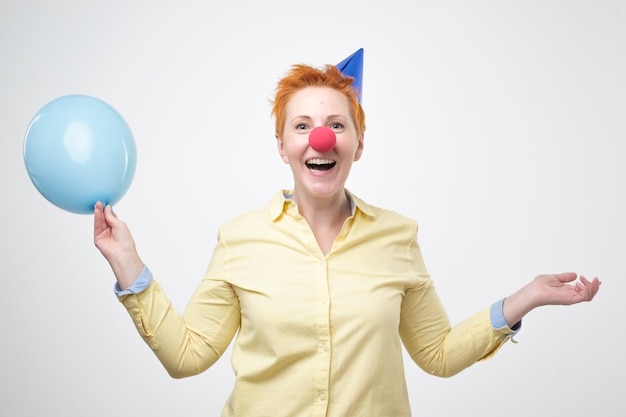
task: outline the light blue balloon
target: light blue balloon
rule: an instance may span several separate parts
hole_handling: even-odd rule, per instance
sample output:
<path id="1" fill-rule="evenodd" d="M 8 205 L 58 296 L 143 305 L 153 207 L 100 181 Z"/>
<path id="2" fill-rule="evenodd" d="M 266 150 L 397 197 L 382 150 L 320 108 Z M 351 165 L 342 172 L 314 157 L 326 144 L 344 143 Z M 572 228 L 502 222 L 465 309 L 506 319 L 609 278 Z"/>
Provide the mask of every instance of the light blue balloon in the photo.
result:
<path id="1" fill-rule="evenodd" d="M 133 135 L 127 123 L 115 109 L 103 101 L 94 97 L 83 95 L 68 95 L 56 99 L 45 105 L 35 116 L 28 127 L 24 143 L 24 159 L 28 175 L 39 192 L 50 202 L 60 208 L 73 213 L 84 214 L 91 214 L 97 201 L 113 205 L 121 199 L 130 187 L 136 168 L 136 147 Z"/>

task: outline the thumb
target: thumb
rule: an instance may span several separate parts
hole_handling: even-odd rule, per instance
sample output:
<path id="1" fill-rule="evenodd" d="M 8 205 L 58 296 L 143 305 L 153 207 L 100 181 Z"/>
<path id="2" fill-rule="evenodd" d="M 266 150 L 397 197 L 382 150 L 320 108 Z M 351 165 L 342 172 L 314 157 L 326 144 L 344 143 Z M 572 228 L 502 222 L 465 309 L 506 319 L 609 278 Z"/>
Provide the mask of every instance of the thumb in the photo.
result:
<path id="1" fill-rule="evenodd" d="M 574 281 L 577 278 L 577 274 L 573 272 L 564 272 L 566 273 L 555 274 L 555 276 L 561 283 L 565 283 Z"/>

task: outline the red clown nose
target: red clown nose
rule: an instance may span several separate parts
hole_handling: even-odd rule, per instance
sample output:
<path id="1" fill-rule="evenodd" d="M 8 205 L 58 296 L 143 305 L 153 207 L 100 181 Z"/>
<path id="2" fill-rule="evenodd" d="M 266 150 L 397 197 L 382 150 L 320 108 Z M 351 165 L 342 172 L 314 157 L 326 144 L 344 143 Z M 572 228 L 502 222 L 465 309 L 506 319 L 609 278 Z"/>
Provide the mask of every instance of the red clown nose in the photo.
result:
<path id="1" fill-rule="evenodd" d="M 336 144 L 336 136 L 333 130 L 327 127 L 323 126 L 319 126 L 311 130 L 309 137 L 309 144 L 315 151 L 322 152 L 328 152 L 334 148 Z"/>

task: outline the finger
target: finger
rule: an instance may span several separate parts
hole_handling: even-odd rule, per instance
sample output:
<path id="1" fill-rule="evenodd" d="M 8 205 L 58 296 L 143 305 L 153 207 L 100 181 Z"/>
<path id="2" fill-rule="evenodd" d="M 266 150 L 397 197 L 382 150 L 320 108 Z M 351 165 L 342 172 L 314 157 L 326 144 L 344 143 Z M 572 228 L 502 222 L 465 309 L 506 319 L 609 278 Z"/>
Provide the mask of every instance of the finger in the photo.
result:
<path id="1" fill-rule="evenodd" d="M 112 207 L 112 206 L 107 204 L 105 208 L 104 209 L 104 215 L 107 223 L 112 225 L 113 223 L 114 225 L 117 220 L 117 215 L 113 212 Z"/>
<path id="2" fill-rule="evenodd" d="M 589 280 L 585 277 L 581 275 L 580 280 L 581 284 L 585 287 L 586 291 L 588 292 L 589 300 L 593 299 L 599 290 L 599 288 L 601 284 L 600 280 L 596 277 L 594 277 L 591 281 Z"/>
<path id="3" fill-rule="evenodd" d="M 580 282 L 576 284 L 579 289 L 579 293 L 584 294 L 584 298 L 586 301 L 590 301 L 593 299 L 599 288 L 599 282 L 596 277 L 593 281 L 590 281 L 583 276 L 580 276 Z"/>
<path id="4" fill-rule="evenodd" d="M 105 225 L 104 216 L 104 214 L 102 208 L 102 203 L 98 202 L 94 205 L 94 235 L 98 235 L 103 229 Z"/>
<path id="5" fill-rule="evenodd" d="M 602 283 L 596 276 L 591 283 L 593 294 L 594 298 L 595 296 L 599 290 Z"/>

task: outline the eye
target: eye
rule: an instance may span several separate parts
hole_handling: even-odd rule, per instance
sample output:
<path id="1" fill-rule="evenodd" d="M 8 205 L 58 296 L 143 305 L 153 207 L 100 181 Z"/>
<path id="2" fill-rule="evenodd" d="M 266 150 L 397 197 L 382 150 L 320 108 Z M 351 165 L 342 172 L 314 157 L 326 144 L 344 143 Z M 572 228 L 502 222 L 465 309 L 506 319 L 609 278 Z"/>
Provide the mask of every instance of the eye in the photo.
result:
<path id="1" fill-rule="evenodd" d="M 331 129 L 336 130 L 340 130 L 344 128 L 344 125 L 342 123 L 336 122 L 337 123 L 332 123 L 330 126 Z"/>
<path id="2" fill-rule="evenodd" d="M 296 131 L 297 130 L 305 130 L 309 127 L 304 123 L 300 123 L 295 126 Z"/>

